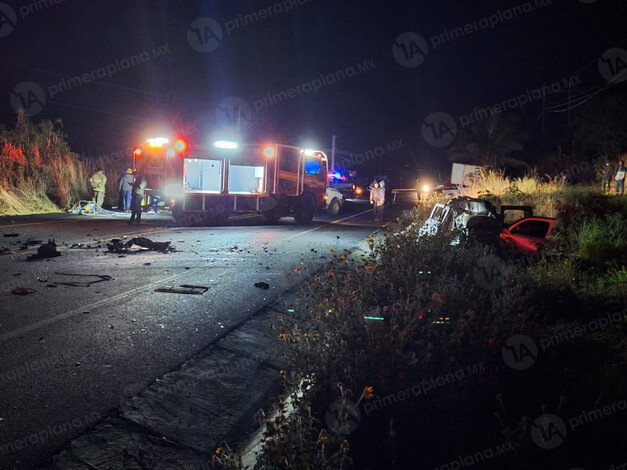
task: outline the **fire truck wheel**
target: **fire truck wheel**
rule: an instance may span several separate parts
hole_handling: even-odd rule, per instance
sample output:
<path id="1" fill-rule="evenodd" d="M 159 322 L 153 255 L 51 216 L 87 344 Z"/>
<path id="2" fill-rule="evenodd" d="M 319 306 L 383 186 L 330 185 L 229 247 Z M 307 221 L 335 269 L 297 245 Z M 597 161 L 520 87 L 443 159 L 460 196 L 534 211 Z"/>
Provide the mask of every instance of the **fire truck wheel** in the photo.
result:
<path id="1" fill-rule="evenodd" d="M 307 198 L 300 201 L 294 208 L 294 218 L 297 224 L 302 225 L 308 224 L 312 221 L 314 214 L 315 209 L 312 201 L 308 198 Z"/>
<path id="2" fill-rule="evenodd" d="M 334 217 L 338 215 L 340 211 L 341 207 L 340 203 L 337 199 L 333 199 L 329 205 L 327 209 L 327 213 L 331 216 Z"/>

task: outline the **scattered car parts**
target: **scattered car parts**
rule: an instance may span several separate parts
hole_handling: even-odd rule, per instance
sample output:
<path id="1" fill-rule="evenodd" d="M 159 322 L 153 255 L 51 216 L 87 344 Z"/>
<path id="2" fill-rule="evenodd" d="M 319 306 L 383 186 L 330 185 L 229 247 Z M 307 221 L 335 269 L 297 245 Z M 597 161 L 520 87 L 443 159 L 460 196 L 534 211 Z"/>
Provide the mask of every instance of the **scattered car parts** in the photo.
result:
<path id="1" fill-rule="evenodd" d="M 155 292 L 172 293 L 186 294 L 197 295 L 201 295 L 208 291 L 209 287 L 202 286 L 188 285 L 182 285 L 178 286 L 166 285 L 155 289 Z"/>

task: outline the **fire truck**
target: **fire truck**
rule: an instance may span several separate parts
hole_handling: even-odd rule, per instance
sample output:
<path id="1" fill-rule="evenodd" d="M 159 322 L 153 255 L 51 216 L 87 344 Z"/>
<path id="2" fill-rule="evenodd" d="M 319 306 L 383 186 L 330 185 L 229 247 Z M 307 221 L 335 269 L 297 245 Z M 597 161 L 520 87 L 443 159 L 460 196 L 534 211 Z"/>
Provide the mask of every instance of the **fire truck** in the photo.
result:
<path id="1" fill-rule="evenodd" d="M 217 141 L 211 146 L 194 145 L 182 138 L 154 137 L 134 149 L 133 156 L 134 167 L 147 179 L 146 204 L 150 206 L 160 201 L 169 207 L 176 222 L 182 226 L 224 224 L 231 213 L 261 213 L 268 222 L 276 222 L 280 217 L 292 215 L 297 224 L 309 224 L 315 213 L 325 206 L 328 164 L 326 155 L 321 151 L 280 144 L 240 144 L 229 141 Z"/>

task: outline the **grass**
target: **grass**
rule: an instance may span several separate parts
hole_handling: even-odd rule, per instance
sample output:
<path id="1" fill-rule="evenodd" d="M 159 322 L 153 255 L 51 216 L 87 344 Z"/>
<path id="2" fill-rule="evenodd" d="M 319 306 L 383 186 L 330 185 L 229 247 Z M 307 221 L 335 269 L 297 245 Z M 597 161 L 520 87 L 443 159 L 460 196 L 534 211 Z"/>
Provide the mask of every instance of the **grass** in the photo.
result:
<path id="1" fill-rule="evenodd" d="M 35 189 L 19 191 L 10 191 L 0 188 L 0 215 L 21 215 L 59 212 L 58 206 L 48 199 L 46 195 L 40 193 Z"/>
<path id="2" fill-rule="evenodd" d="M 315 468 L 347 468 L 349 460 L 320 460 L 320 445 L 327 442 L 326 455 L 338 456 L 347 451 L 356 468 L 433 468 L 507 439 L 514 450 L 480 468 L 554 468 L 575 454 L 580 465 L 600 466 L 599 457 L 590 457 L 589 448 L 603 449 L 606 468 L 620 452 L 620 438 L 625 430 L 619 418 L 602 423 L 606 427 L 583 426 L 559 449 L 550 454 L 539 449 L 529 434 L 529 421 L 546 412 L 566 416 L 614 402 L 627 394 L 627 382 L 621 373 L 627 366 L 626 319 L 607 328 L 574 335 L 583 326 L 594 324 L 598 316 L 623 312 L 627 280 L 625 228 L 627 198 L 604 195 L 597 190 L 567 187 L 560 180 L 542 183 L 533 178 L 506 179 L 502 174 L 490 174 L 472 195 L 488 197 L 498 204 L 532 204 L 537 215 L 556 217 L 555 237 L 541 256 L 531 259 L 502 257 L 488 247 L 450 247 L 446 238 L 417 239 L 417 231 L 434 203 L 420 203 L 395 223 L 395 232 L 378 245 L 370 238 L 371 253 L 362 257 L 349 252 L 336 254 L 324 273 L 313 276 L 308 285 L 308 295 L 295 308 L 296 327 L 279 331 L 277 337 L 294 350 L 289 369 L 284 372 L 287 390 L 307 379 L 315 378 L 303 392 L 304 407 L 297 409 L 284 430 L 275 434 L 256 468 L 308 468 L 308 462 L 316 461 Z M 553 341 L 528 371 L 516 371 L 503 364 L 503 352 L 508 340 L 520 334 L 535 339 L 537 345 L 548 338 L 567 338 Z M 361 420 L 352 432 L 339 436 L 333 431 L 327 414 L 346 398 L 359 409 Z M 429 377 L 454 377 L 430 393 L 403 394 Z M 484 373 L 459 375 L 480 363 L 486 368 Z M 361 390 L 373 390 L 369 401 Z M 346 408 L 344 417 L 354 413 L 355 408 Z M 319 439 L 330 434 L 334 439 Z"/>

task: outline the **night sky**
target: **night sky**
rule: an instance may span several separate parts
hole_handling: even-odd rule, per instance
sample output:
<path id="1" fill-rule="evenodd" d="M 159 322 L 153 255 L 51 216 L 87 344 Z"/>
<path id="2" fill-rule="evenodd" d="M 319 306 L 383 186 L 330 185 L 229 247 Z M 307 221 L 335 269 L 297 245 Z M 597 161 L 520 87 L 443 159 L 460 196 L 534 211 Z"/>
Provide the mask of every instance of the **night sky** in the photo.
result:
<path id="1" fill-rule="evenodd" d="M 471 121 L 473 108 L 496 110 L 504 103 L 508 114 L 520 116 L 532 132 L 539 132 L 539 118 L 544 106 L 560 112 L 568 108 L 568 83 L 572 105 L 589 90 L 605 91 L 619 86 L 610 64 L 621 64 L 626 41 L 627 1 L 601 0 L 470 1 L 466 0 L 410 1 L 265 0 L 233 1 L 90 0 L 36 0 L 0 3 L 0 122 L 11 127 L 21 103 L 33 120 L 60 118 L 73 150 L 90 157 L 126 150 L 155 132 L 194 132 L 198 141 L 237 134 L 246 142 L 274 138 L 286 143 L 328 149 L 335 133 L 340 151 L 356 153 L 377 152 L 386 167 L 403 165 L 442 169 L 448 166 L 446 154 L 451 138 L 447 129 L 462 128 Z M 546 113 L 545 124 L 565 122 L 567 112 Z M 535 91 L 544 85 L 552 90 L 543 99 Z"/>

